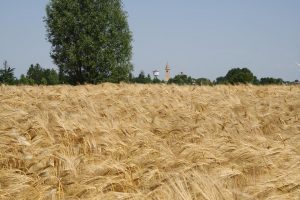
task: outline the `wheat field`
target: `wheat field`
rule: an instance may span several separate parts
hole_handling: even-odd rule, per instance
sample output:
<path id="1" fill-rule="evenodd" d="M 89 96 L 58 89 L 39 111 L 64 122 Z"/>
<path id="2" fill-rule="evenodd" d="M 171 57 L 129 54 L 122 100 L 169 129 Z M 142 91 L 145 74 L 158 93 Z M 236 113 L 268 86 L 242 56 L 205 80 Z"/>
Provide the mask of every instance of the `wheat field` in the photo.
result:
<path id="1" fill-rule="evenodd" d="M 52 200 L 66 199 L 70 200 L 83 199 L 91 200 L 106 199 L 156 199 L 183 200 L 198 199 L 202 200 L 257 199 L 280 200 L 287 199 L 300 200 L 300 86 L 220 86 L 208 87 L 161 85 L 151 85 L 103 84 L 95 86 L 90 85 L 78 86 L 0 86 L 0 200 L 16 199 L 21 200 L 29 199 Z"/>

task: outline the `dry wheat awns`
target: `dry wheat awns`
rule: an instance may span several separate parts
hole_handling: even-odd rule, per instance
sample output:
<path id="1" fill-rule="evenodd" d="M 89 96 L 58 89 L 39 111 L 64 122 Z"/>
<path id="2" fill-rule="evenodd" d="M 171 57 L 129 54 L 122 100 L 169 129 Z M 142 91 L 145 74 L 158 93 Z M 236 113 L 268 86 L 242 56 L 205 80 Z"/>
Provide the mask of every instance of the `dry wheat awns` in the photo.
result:
<path id="1" fill-rule="evenodd" d="M 300 199 L 300 86 L 271 86 L 267 87 L 247 86 L 228 86 L 204 87 L 161 85 L 122 85 L 104 84 L 96 86 L 14 87 L 0 86 L 0 200 L 23 200 L 27 199 L 52 200 L 65 199 L 69 200 L 84 199 L 88 200 L 109 199 L 152 199 L 187 200 L 193 199 L 214 200 L 244 199 L 253 200 L 257 199 L 280 200 L 289 199 L 296 200 Z"/>

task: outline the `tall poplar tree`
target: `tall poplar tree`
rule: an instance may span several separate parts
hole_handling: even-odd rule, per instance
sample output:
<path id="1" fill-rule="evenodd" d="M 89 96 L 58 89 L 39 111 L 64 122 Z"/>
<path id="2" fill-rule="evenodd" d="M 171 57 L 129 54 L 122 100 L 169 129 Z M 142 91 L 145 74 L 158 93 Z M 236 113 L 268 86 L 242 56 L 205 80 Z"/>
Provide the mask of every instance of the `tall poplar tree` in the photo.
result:
<path id="1" fill-rule="evenodd" d="M 73 84 L 94 83 L 106 82 L 107 81 L 114 82 L 127 81 L 130 73 L 133 69 L 131 62 L 132 50 L 131 41 L 132 43 L 132 35 L 127 20 L 127 14 L 123 8 L 122 0 L 51 0 L 46 8 L 46 15 L 45 19 L 47 31 L 48 41 L 52 43 L 51 56 L 56 64 L 59 68 L 59 76 L 61 81 Z"/>

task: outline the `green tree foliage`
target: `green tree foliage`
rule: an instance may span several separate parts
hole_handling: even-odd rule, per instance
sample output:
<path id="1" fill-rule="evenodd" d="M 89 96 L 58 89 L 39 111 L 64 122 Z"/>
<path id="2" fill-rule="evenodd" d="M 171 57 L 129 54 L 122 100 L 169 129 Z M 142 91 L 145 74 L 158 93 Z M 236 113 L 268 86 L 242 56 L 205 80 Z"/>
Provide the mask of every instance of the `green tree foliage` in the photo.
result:
<path id="1" fill-rule="evenodd" d="M 15 84 L 16 80 L 14 74 L 14 72 L 15 68 L 11 68 L 8 64 L 7 61 L 4 61 L 3 66 L 4 67 L 0 69 L 0 83 L 5 84 L 6 84 L 10 85 Z"/>
<path id="2" fill-rule="evenodd" d="M 153 84 L 159 84 L 164 82 L 157 78 L 154 78 L 152 81 Z"/>
<path id="3" fill-rule="evenodd" d="M 209 79 L 205 78 L 197 78 L 199 79 L 195 79 L 195 84 L 198 85 L 212 85 L 212 83 Z"/>
<path id="4" fill-rule="evenodd" d="M 19 84 L 24 85 L 28 85 L 29 84 L 28 80 L 24 74 L 21 74 L 20 79 L 18 81 Z"/>
<path id="5" fill-rule="evenodd" d="M 249 69 L 245 68 L 234 68 L 230 70 L 229 70 L 225 77 L 226 81 L 227 81 L 232 84 L 240 84 L 253 83 L 255 79 L 255 77 L 251 71 Z"/>
<path id="6" fill-rule="evenodd" d="M 170 84 L 175 83 L 173 84 L 184 85 L 212 85 L 212 83 L 209 79 L 205 78 L 196 78 L 196 79 L 186 75 L 182 73 L 178 75 L 177 75 L 173 78 L 172 78 L 167 82 Z"/>
<path id="7" fill-rule="evenodd" d="M 147 84 L 152 83 L 152 80 L 150 75 L 149 73 L 146 77 L 144 71 L 141 71 L 139 75 L 137 76 L 139 77 L 133 78 L 133 82 L 138 83 Z"/>
<path id="8" fill-rule="evenodd" d="M 136 77 L 134 82 L 139 83 L 146 83 L 146 79 L 144 71 L 141 71 L 137 78 Z"/>
<path id="9" fill-rule="evenodd" d="M 133 68 L 131 63 L 132 49 L 131 43 L 132 37 L 127 20 L 127 15 L 123 8 L 122 0 L 51 0 L 47 6 L 46 11 L 46 16 L 45 20 L 48 34 L 48 41 L 52 43 L 52 47 L 51 56 L 59 68 L 59 76 L 61 81 L 73 84 L 94 83 L 106 82 L 107 81 L 113 82 L 128 81 L 129 75 Z"/>
<path id="10" fill-rule="evenodd" d="M 194 83 L 193 79 L 189 76 L 186 75 L 182 73 L 178 75 L 177 75 L 173 78 L 169 79 L 168 83 L 170 84 L 175 83 L 173 84 L 184 85 L 190 85 Z"/>
<path id="11" fill-rule="evenodd" d="M 273 84 L 278 84 L 276 85 L 281 84 L 282 84 L 285 82 L 280 78 L 265 77 L 260 79 L 260 84 L 264 85 Z"/>
<path id="12" fill-rule="evenodd" d="M 152 83 L 152 79 L 150 74 L 148 74 L 146 78 L 146 84 Z M 156 77 L 156 79 L 157 79 L 157 78 Z"/>
<path id="13" fill-rule="evenodd" d="M 259 85 L 260 84 L 260 80 L 255 76 L 254 77 L 253 84 L 255 85 Z"/>
<path id="14" fill-rule="evenodd" d="M 41 80 L 41 84 L 43 85 L 47 85 L 47 80 L 43 77 Z"/>
<path id="15" fill-rule="evenodd" d="M 43 68 L 38 64 L 34 65 L 31 65 L 28 70 L 27 72 L 27 76 L 25 78 L 24 74 L 22 78 L 22 75 L 20 79 L 20 84 L 36 84 L 41 85 L 39 84 L 46 85 L 52 85 L 59 84 L 59 77 L 57 72 L 53 69 L 45 69 Z"/>
<path id="16" fill-rule="evenodd" d="M 225 79 L 227 78 L 222 76 L 217 78 L 216 79 L 215 83 L 218 84 L 228 84 L 229 83 L 227 79 Z"/>
<path id="17" fill-rule="evenodd" d="M 133 74 L 132 73 L 131 71 L 129 74 L 129 78 L 127 82 L 132 83 L 136 82 L 135 81 L 135 78 Z"/>
<path id="18" fill-rule="evenodd" d="M 277 84 L 281 84 L 286 83 L 280 78 L 274 78 L 268 77 L 262 78 L 259 80 L 253 74 L 249 69 L 245 68 L 234 68 L 230 70 L 229 70 L 225 77 L 218 77 L 215 82 L 215 84 L 242 84 L 251 83 L 257 85 Z"/>
<path id="19" fill-rule="evenodd" d="M 18 84 L 25 85 L 33 85 L 34 84 L 34 80 L 29 78 L 23 74 L 21 74 L 19 81 L 18 79 Z"/>
<path id="20" fill-rule="evenodd" d="M 32 79 L 36 85 L 37 83 L 39 86 L 42 82 L 43 74 L 43 69 L 38 63 L 34 65 L 32 64 L 31 64 L 27 72 L 27 79 Z"/>
<path id="21" fill-rule="evenodd" d="M 55 85 L 61 83 L 59 82 L 59 78 L 58 74 L 55 69 L 44 69 L 43 72 L 43 78 L 47 79 L 46 80 L 47 85 Z"/>
<path id="22" fill-rule="evenodd" d="M 249 69 L 245 68 L 234 68 L 230 70 L 229 70 L 225 77 L 222 76 L 217 78 L 215 82 L 215 84 L 245 84 L 249 83 L 258 84 L 259 82 L 259 80 L 253 74 Z"/>

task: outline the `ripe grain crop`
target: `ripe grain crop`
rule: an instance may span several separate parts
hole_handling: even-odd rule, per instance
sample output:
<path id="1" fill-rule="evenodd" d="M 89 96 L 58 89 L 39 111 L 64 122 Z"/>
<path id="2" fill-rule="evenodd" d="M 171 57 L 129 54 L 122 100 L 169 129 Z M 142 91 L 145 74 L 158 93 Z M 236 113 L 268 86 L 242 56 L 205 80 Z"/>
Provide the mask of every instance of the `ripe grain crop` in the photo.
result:
<path id="1" fill-rule="evenodd" d="M 300 199 L 300 86 L 224 86 L 206 87 L 163 85 L 125 85 L 103 84 L 95 86 L 89 85 L 73 87 L 69 86 L 0 86 L 0 199 L 6 200 L 15 199 L 21 200 L 30 199 L 52 200 L 63 199 L 73 200 L 80 199 L 94 200 L 99 199 L 152 199 L 187 200 L 194 199 L 213 200 L 246 199 L 253 200 L 269 199 L 267 200 Z"/>

